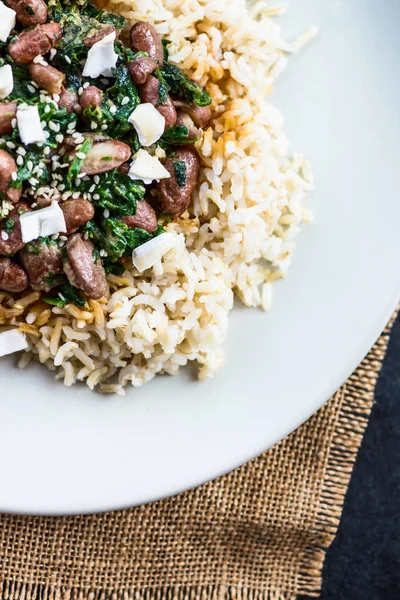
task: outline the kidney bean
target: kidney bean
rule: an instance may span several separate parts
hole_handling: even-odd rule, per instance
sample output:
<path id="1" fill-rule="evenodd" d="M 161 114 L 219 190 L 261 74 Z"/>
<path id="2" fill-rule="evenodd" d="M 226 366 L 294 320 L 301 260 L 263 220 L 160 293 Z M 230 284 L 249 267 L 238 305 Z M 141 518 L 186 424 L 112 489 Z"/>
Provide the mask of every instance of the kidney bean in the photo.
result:
<path id="1" fill-rule="evenodd" d="M 7 237 L 5 240 L 0 234 L 0 255 L 12 255 L 24 247 L 24 242 L 22 241 L 22 237 L 20 221 L 20 215 L 31 210 L 28 204 L 24 202 L 18 202 L 15 206 L 12 211 L 8 214 L 7 218 L 0 223 L 0 230 L 3 231 L 4 224 L 11 219 L 13 221 L 14 225 L 11 231 L 7 232 Z"/>
<path id="2" fill-rule="evenodd" d="M 153 104 L 161 115 L 165 118 L 165 129 L 174 125 L 175 125 L 177 116 L 175 107 L 169 95 L 165 104 L 158 104 L 159 100 L 159 80 L 154 76 L 150 75 L 144 84 L 138 86 L 138 91 L 140 98 L 143 103 L 147 102 Z"/>
<path id="3" fill-rule="evenodd" d="M 91 31 L 83 40 L 84 46 L 90 47 L 111 33 L 115 32 L 118 36 L 118 31 L 116 27 L 111 24 L 104 24 L 100 29 Z"/>
<path id="4" fill-rule="evenodd" d="M 84 88 L 82 93 L 79 98 L 79 102 L 82 109 L 83 110 L 90 107 L 96 107 L 101 105 L 103 97 L 103 93 L 98 87 L 94 86 L 89 86 L 86 88 Z"/>
<path id="5" fill-rule="evenodd" d="M 12 293 L 18 293 L 24 291 L 28 285 L 28 279 L 24 270 L 9 258 L 0 258 L 0 289 Z"/>
<path id="6" fill-rule="evenodd" d="M 60 96 L 60 99 L 58 103 L 59 107 L 66 109 L 68 113 L 74 112 L 77 113 L 81 113 L 81 107 L 79 103 L 77 93 L 72 90 L 62 88 Z"/>
<path id="7" fill-rule="evenodd" d="M 29 66 L 29 71 L 32 78 L 40 87 L 52 94 L 60 94 L 62 90 L 62 86 L 65 76 L 61 71 L 49 65 L 45 66 L 41 64 L 31 63 Z"/>
<path id="8" fill-rule="evenodd" d="M 158 226 L 156 214 L 153 208 L 144 200 L 142 201 L 138 201 L 136 207 L 136 212 L 134 215 L 124 216 L 121 220 L 131 228 L 140 228 L 145 230 L 150 233 L 152 233 L 156 230 Z"/>
<path id="9" fill-rule="evenodd" d="M 47 7 L 43 0 L 7 0 L 7 5 L 16 12 L 16 16 L 19 22 L 25 27 L 31 27 L 37 25 L 46 23 L 48 14 Z"/>
<path id="10" fill-rule="evenodd" d="M 163 212 L 174 215 L 180 215 L 186 210 L 190 203 L 192 193 L 198 182 L 200 166 L 200 161 L 198 156 L 193 148 L 177 148 L 174 158 L 167 158 L 164 163 L 165 168 L 169 171 L 171 177 L 160 181 L 157 185 Z M 182 162 L 186 164 L 186 179 L 183 186 L 179 186 L 176 176 L 175 163 Z"/>
<path id="11" fill-rule="evenodd" d="M 195 140 L 201 137 L 202 131 L 195 126 L 193 121 L 189 115 L 185 113 L 178 109 L 177 114 L 176 126 L 183 126 L 187 127 L 189 134 L 189 140 Z"/>
<path id="12" fill-rule="evenodd" d="M 19 253 L 19 257 L 27 273 L 30 285 L 35 290 L 42 290 L 47 292 L 58 284 L 61 280 L 57 276 L 61 274 L 63 268 L 62 253 L 56 242 L 54 243 L 38 239 L 27 244 Z"/>
<path id="13" fill-rule="evenodd" d="M 74 200 L 68 200 L 60 203 L 60 207 L 63 212 L 66 224 L 67 232 L 68 235 L 77 231 L 77 229 L 89 221 L 94 217 L 95 210 L 91 202 L 83 198 L 79 198 Z"/>
<path id="14" fill-rule="evenodd" d="M 17 40 L 9 44 L 8 51 L 12 59 L 21 64 L 31 63 L 36 56 L 43 55 L 50 51 L 62 37 L 62 30 L 60 25 L 55 22 L 49 22 L 35 27 L 34 29 L 24 31 L 18 36 Z"/>
<path id="15" fill-rule="evenodd" d="M 117 168 L 129 159 L 131 155 L 131 150 L 129 146 L 123 142 L 116 140 L 109 140 L 101 142 L 95 143 L 89 151 L 82 163 L 80 171 L 89 175 L 99 174 Z M 69 154 L 70 159 L 74 157 L 77 151 L 74 151 Z"/>
<path id="16" fill-rule="evenodd" d="M 0 135 L 11 133 L 13 129 L 12 125 L 12 121 L 16 116 L 17 106 L 17 102 L 0 102 Z"/>
<path id="17" fill-rule="evenodd" d="M 194 103 L 192 104 L 179 99 L 173 101 L 176 108 L 180 110 L 189 115 L 195 125 L 200 128 L 204 129 L 209 126 L 212 118 L 212 110 L 210 106 L 199 106 Z"/>
<path id="18" fill-rule="evenodd" d="M 132 26 L 130 34 L 130 41 L 132 50 L 139 52 L 146 52 L 150 58 L 154 60 L 158 65 L 162 65 L 164 58 L 164 54 L 161 39 L 154 27 L 151 24 L 143 22 L 138 22 Z"/>
<path id="19" fill-rule="evenodd" d="M 127 64 L 130 74 L 132 81 L 136 84 L 144 84 L 148 76 L 152 74 L 157 68 L 157 64 L 152 58 L 141 56 L 139 56 Z"/>
<path id="20" fill-rule="evenodd" d="M 98 299 L 104 296 L 108 288 L 104 269 L 100 257 L 94 256 L 94 246 L 89 240 L 85 240 L 81 234 L 75 232 L 68 240 L 65 247 L 67 255 L 67 259 L 64 263 L 64 271 L 72 285 L 83 291 L 89 298 Z"/>
<path id="21" fill-rule="evenodd" d="M 17 172 L 18 168 L 15 160 L 9 153 L 4 150 L 0 150 L 0 193 L 10 202 L 17 203 L 22 193 L 22 188 L 9 187 L 12 181 L 12 174 Z"/>

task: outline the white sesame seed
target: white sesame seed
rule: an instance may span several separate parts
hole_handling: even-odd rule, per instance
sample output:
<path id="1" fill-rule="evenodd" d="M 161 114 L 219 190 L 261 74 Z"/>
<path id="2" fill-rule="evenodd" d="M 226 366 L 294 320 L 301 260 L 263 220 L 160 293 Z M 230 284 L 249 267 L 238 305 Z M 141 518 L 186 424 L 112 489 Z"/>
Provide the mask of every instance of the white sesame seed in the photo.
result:
<path id="1" fill-rule="evenodd" d="M 54 101 L 58 103 L 60 100 L 60 95 L 56 93 L 52 96 L 54 100 Z"/>
<path id="2" fill-rule="evenodd" d="M 19 147 L 18 147 L 16 152 L 21 155 L 24 156 L 26 155 L 26 150 L 21 146 Z"/>
<path id="3" fill-rule="evenodd" d="M 16 147 L 16 146 L 13 142 L 9 141 L 7 142 L 6 143 L 7 147 L 11 149 L 15 149 Z"/>
<path id="4" fill-rule="evenodd" d="M 86 232 L 84 234 L 84 239 L 87 240 L 89 239 L 89 234 L 90 233 Z"/>
<path id="5" fill-rule="evenodd" d="M 11 175 L 12 180 L 15 181 L 18 179 L 18 176 L 16 171 L 13 171 Z"/>
<path id="6" fill-rule="evenodd" d="M 82 87 L 85 89 L 91 84 L 89 82 L 85 82 Z"/>
<path id="7" fill-rule="evenodd" d="M 107 85 L 109 84 L 109 80 L 107 78 L 103 78 L 100 80 L 103 85 Z"/>
<path id="8" fill-rule="evenodd" d="M 36 88 L 32 85 L 28 84 L 27 87 L 28 91 L 32 93 L 35 93 L 36 92 Z"/>
<path id="9" fill-rule="evenodd" d="M 73 192 L 67 191 L 62 194 L 62 200 L 66 200 L 73 194 L 71 193 Z"/>
<path id="10" fill-rule="evenodd" d="M 1 232 L 1 237 L 4 241 L 8 240 L 9 237 L 8 234 L 4 231 Z"/>
<path id="11" fill-rule="evenodd" d="M 34 166 L 33 162 L 30 160 L 28 160 L 26 166 L 29 171 L 32 171 Z"/>
<path id="12" fill-rule="evenodd" d="M 39 86 L 38 85 L 33 79 L 30 83 L 30 85 L 36 89 L 38 89 Z"/>
<path id="13" fill-rule="evenodd" d="M 57 187 L 57 189 L 61 192 L 63 192 L 65 189 L 65 185 L 63 184 L 59 184 Z"/>
<path id="14" fill-rule="evenodd" d="M 36 173 L 37 177 L 40 177 L 38 178 L 42 177 L 43 173 L 43 170 L 40 168 L 38 168 Z"/>
<path id="15" fill-rule="evenodd" d="M 48 139 L 50 137 L 50 133 L 48 131 L 44 131 L 44 135 L 45 139 Z"/>
<path id="16" fill-rule="evenodd" d="M 51 152 L 51 148 L 47 146 L 47 147 L 44 148 L 43 152 L 46 156 L 47 155 Z"/>
<path id="17" fill-rule="evenodd" d="M 117 107 L 114 105 L 113 104 L 110 108 L 110 112 L 111 114 L 115 114 L 117 111 Z"/>
<path id="18" fill-rule="evenodd" d="M 20 104 L 19 107 L 20 109 L 24 109 L 28 107 L 28 104 L 24 102 Z"/>
<path id="19" fill-rule="evenodd" d="M 61 157 L 57 154 L 54 154 L 51 158 L 52 161 L 55 162 L 59 160 L 60 158 Z"/>
<path id="20" fill-rule="evenodd" d="M 83 92 L 83 88 L 82 86 L 78 88 L 78 95 L 81 95 Z"/>
<path id="21" fill-rule="evenodd" d="M 47 124 L 47 122 L 43 120 L 40 122 L 40 124 L 42 128 L 46 128 Z M 50 110 L 50 107 L 49 108 Z"/>
<path id="22" fill-rule="evenodd" d="M 75 199 L 79 198 L 80 197 L 80 193 L 78 192 L 76 192 L 72 194 L 72 198 Z"/>
<path id="23" fill-rule="evenodd" d="M 49 53 L 50 59 L 50 60 L 54 60 L 53 59 L 55 56 L 57 52 L 57 50 L 53 48 L 53 49 L 50 50 L 50 55 Z"/>
<path id="24" fill-rule="evenodd" d="M 37 185 L 39 182 L 36 178 L 32 177 L 28 180 L 29 182 L 32 186 L 33 186 Z"/>
<path id="25" fill-rule="evenodd" d="M 69 163 L 62 163 L 64 164 L 60 164 L 59 168 L 63 168 L 61 169 L 68 168 L 70 166 Z"/>
<path id="26" fill-rule="evenodd" d="M 15 128 L 17 125 L 17 121 L 14 117 L 11 122 L 12 127 Z"/>
<path id="27" fill-rule="evenodd" d="M 88 199 L 88 195 L 87 192 L 84 192 L 83 195 L 83 197 L 85 200 Z"/>
<path id="28" fill-rule="evenodd" d="M 64 235 L 60 235 L 59 238 L 60 240 L 65 242 L 66 240 L 67 242 L 68 237 Z"/>
<path id="29" fill-rule="evenodd" d="M 55 121 L 50 121 L 49 124 L 49 128 L 53 131 L 57 133 L 60 131 L 60 124 L 53 122 Z"/>
<path id="30" fill-rule="evenodd" d="M 129 104 L 129 98 L 130 97 L 127 96 L 123 97 L 123 98 L 121 102 L 121 106 L 123 106 L 127 104 L 128 102 Z"/>
<path id="31" fill-rule="evenodd" d="M 51 183 L 52 184 L 50 184 L 52 188 L 53 188 L 57 187 L 58 183 L 57 184 L 57 180 L 54 179 Z"/>
<path id="32" fill-rule="evenodd" d="M 36 202 L 31 204 L 31 208 L 36 208 L 38 205 Z"/>
<path id="33" fill-rule="evenodd" d="M 74 132 L 72 135 L 73 138 L 76 138 L 81 136 L 81 133 L 79 132 Z"/>
<path id="34" fill-rule="evenodd" d="M 98 200 L 100 199 L 100 195 L 98 194 L 94 194 L 93 197 L 94 200 Z"/>
<path id="35" fill-rule="evenodd" d="M 44 112 L 47 113 L 49 113 L 51 110 L 51 108 L 47 103 L 44 109 Z"/>
<path id="36" fill-rule="evenodd" d="M 80 145 L 85 141 L 84 138 L 85 137 L 80 137 L 75 139 L 75 144 Z"/>
<path id="37" fill-rule="evenodd" d="M 77 158 L 83 160 L 86 158 L 86 154 L 81 152 L 78 152 L 76 155 Z"/>
<path id="38" fill-rule="evenodd" d="M 88 192 L 89 190 L 89 193 L 91 193 L 96 189 L 96 185 L 94 184 L 89 188 Z"/>
<path id="39" fill-rule="evenodd" d="M 98 128 L 98 124 L 96 122 L 92 121 L 91 124 L 91 129 L 94 130 Z"/>
<path id="40" fill-rule="evenodd" d="M 41 93 L 40 96 L 40 102 L 44 103 L 45 101 L 46 103 L 46 97 L 45 95 Z"/>
<path id="41" fill-rule="evenodd" d="M 108 129 L 108 125 L 107 124 L 103 124 L 102 126 L 101 124 L 101 130 L 105 131 L 106 130 Z"/>
<path id="42" fill-rule="evenodd" d="M 56 234 L 51 235 L 51 239 L 53 240 L 57 240 L 59 237 L 59 233 L 54 233 Z"/>
<path id="43" fill-rule="evenodd" d="M 79 178 L 77 178 L 79 177 L 75 178 L 75 186 L 77 187 L 79 186 L 81 182 Z"/>
<path id="44" fill-rule="evenodd" d="M 16 159 L 17 165 L 22 166 L 24 161 L 22 156 L 18 155 Z"/>
<path id="45" fill-rule="evenodd" d="M 107 209 L 105 209 L 103 213 L 104 218 L 108 219 L 110 216 L 110 211 Z"/>
<path id="46" fill-rule="evenodd" d="M 67 55 L 64 57 L 66 62 L 69 64 L 71 64 L 71 60 Z"/>
<path id="47" fill-rule="evenodd" d="M 57 142 L 58 143 L 62 143 L 64 139 L 64 136 L 61 134 L 57 134 L 55 137 L 55 139 Z"/>

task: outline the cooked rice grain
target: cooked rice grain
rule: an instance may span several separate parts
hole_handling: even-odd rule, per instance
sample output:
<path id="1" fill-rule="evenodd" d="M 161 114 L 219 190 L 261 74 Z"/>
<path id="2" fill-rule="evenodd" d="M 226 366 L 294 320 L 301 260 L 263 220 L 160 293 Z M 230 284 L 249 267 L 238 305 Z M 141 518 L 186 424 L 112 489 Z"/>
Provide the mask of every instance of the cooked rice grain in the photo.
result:
<path id="1" fill-rule="evenodd" d="M 29 294 L 9 307 L 6 296 L 0 309 L 0 319 L 15 323 L 28 315 L 26 324 L 19 327 L 31 336 L 32 353 L 52 370 L 55 365 L 66 386 L 81 380 L 105 393 L 123 394 L 125 385 L 141 386 L 159 373 L 175 374 L 190 361 L 198 361 L 200 380 L 212 376 L 224 363 L 223 347 L 235 292 L 247 306 L 270 310 L 274 282 L 286 274 L 294 248 L 294 240 L 302 221 L 311 221 L 311 215 L 303 206 L 304 197 L 313 187 L 311 168 L 303 155 L 288 156 L 288 141 L 282 130 L 283 119 L 275 107 L 265 102 L 265 97 L 273 90 L 274 80 L 287 63 L 287 53 L 295 52 L 315 35 L 313 28 L 291 45 L 285 41 L 274 17 L 283 10 L 257 1 L 249 10 L 244 0 L 231 0 L 228 11 L 226 0 L 106 0 L 101 6 L 126 16 L 129 28 L 137 19 L 151 22 L 162 36 L 170 40 L 170 59 L 191 74 L 212 95 L 215 120 L 196 146 L 203 163 L 199 188 L 194 196 L 191 211 L 167 226 L 176 237 L 176 246 L 155 269 L 140 275 L 132 268 L 121 277 L 109 276 L 110 296 L 104 301 L 90 301 L 90 310 L 70 305 L 63 309 L 53 307 L 51 316 L 36 317 L 35 308 L 27 308 L 39 300 L 39 293 Z M 38 332 L 34 324 L 46 323 Z M 29 361 L 27 354 L 21 366 Z"/>

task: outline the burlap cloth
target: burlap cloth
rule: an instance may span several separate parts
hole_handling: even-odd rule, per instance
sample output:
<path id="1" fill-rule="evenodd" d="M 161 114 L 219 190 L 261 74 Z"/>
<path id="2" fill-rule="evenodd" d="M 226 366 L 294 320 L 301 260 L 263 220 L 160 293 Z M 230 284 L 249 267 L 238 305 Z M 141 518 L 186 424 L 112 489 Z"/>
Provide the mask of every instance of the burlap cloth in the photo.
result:
<path id="1" fill-rule="evenodd" d="M 326 405 L 306 423 L 281 443 L 255 460 L 218 480 L 176 497 L 124 511 L 81 517 L 47 518 L 4 515 L 0 517 L 0 577 L 3 599 L 25 600 L 54 598 L 92 600 L 146 599 L 163 600 L 226 598 L 242 600 L 289 600 L 302 593 L 318 597 L 321 584 L 321 572 L 325 553 L 336 532 L 348 483 L 372 405 L 376 380 L 387 348 L 389 327 L 354 374 Z"/>

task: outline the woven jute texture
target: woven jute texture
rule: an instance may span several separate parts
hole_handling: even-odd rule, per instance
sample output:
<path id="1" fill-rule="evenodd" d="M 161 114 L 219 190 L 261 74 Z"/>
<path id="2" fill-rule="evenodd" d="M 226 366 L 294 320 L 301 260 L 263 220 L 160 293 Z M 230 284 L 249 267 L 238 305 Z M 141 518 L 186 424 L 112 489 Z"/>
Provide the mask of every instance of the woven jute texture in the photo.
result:
<path id="1" fill-rule="evenodd" d="M 3 598 L 13 600 L 130 600 L 184 600 L 188 599 L 289 600 L 300 594 L 319 595 L 324 555 L 336 532 L 349 479 L 372 405 L 376 381 L 386 350 L 389 332 L 388 328 L 354 374 L 326 405 L 306 423 L 276 447 L 237 470 L 197 489 L 166 500 L 124 511 L 82 517 L 48 518 L 5 515 L 0 517 L 0 583 Z"/>

